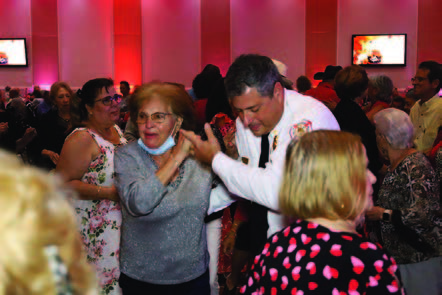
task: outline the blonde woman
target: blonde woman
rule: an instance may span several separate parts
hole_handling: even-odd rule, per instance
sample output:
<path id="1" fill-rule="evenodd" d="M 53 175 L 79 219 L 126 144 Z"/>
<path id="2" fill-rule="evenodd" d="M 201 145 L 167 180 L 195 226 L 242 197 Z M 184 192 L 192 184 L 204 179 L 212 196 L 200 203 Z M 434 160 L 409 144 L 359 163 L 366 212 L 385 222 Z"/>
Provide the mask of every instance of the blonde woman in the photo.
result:
<path id="1" fill-rule="evenodd" d="M 261 254 L 256 257 L 246 285 L 241 290 L 241 294 L 275 294 L 280 292 L 286 294 L 399 294 L 403 292 L 397 274 L 397 264 L 381 248 L 365 239 L 356 232 L 356 227 L 363 219 L 365 211 L 372 206 L 372 185 L 377 180 L 369 170 L 365 149 L 358 136 L 345 132 L 323 130 L 308 133 L 290 144 L 287 150 L 284 174 L 279 199 L 282 212 L 295 220 L 291 225 L 269 238 Z"/>
<path id="2" fill-rule="evenodd" d="M 74 215 L 69 203 L 65 199 L 68 193 L 60 185 L 56 178 L 34 168 L 25 166 L 13 155 L 0 150 L 0 207 L 2 211 L 0 222 L 0 295 L 12 294 L 17 295 L 31 294 L 36 295 L 97 294 L 94 280 L 95 276 L 86 262 L 86 257 L 82 251 L 82 244 L 76 228 Z"/>

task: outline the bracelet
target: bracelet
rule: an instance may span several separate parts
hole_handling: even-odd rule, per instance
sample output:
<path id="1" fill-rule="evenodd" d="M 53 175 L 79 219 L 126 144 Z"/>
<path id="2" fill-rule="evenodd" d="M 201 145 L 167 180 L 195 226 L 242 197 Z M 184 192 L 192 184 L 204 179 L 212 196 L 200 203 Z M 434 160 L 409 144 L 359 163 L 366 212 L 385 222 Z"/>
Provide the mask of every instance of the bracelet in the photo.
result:
<path id="1" fill-rule="evenodd" d="M 98 186 L 96 196 L 98 198 L 102 187 L 100 186 Z"/>

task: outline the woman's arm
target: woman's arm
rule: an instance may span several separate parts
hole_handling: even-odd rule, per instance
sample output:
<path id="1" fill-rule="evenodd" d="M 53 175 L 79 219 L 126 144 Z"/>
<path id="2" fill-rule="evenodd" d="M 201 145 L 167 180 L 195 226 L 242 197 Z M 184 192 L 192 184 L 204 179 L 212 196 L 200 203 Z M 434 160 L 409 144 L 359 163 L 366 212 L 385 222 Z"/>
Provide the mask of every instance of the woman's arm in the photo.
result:
<path id="1" fill-rule="evenodd" d="M 83 200 L 97 200 L 108 199 L 114 201 L 118 201 L 119 199 L 117 192 L 114 186 L 108 187 L 98 186 L 93 184 L 89 184 L 81 181 L 82 178 L 87 171 L 91 162 L 99 153 L 98 147 L 90 134 L 85 131 L 80 131 L 74 133 L 66 140 L 57 164 L 56 171 L 67 183 L 67 184 L 80 194 L 79 198 Z"/>
<path id="2" fill-rule="evenodd" d="M 159 205 L 164 197 L 168 192 L 166 187 L 158 178 L 155 174 L 154 170 L 149 171 L 147 167 L 142 163 L 144 159 L 141 159 L 135 155 L 133 149 L 125 148 L 117 150 L 114 159 L 115 170 L 116 176 L 115 181 L 115 185 L 119 193 L 122 203 L 131 215 L 136 216 L 141 216 L 149 214 Z"/>

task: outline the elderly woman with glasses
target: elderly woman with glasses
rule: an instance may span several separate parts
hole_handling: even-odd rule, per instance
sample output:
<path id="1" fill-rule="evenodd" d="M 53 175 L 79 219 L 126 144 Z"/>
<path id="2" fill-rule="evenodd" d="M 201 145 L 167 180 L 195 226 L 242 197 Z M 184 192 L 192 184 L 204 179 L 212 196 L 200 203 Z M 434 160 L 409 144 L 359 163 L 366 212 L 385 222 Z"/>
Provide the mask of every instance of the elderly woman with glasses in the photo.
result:
<path id="1" fill-rule="evenodd" d="M 209 196 L 212 204 L 213 198 L 227 192 L 222 186 L 213 184 L 210 168 L 206 167 L 189 157 L 191 145 L 179 132 L 180 128 L 187 130 L 193 130 L 195 126 L 195 117 L 191 99 L 184 89 L 171 84 L 155 82 L 144 85 L 134 93 L 129 106 L 131 120 L 137 126 L 140 138 L 118 150 L 115 160 L 116 184 L 121 197 L 123 219 L 120 257 L 121 267 L 120 286 L 125 294 L 202 294 L 210 294 L 209 275 L 208 267 L 209 261 L 204 220 L 209 208 Z"/>
<path id="2" fill-rule="evenodd" d="M 63 146 L 56 170 L 79 195 L 79 199 L 74 202 L 75 209 L 81 236 L 87 252 L 88 260 L 93 263 L 96 269 L 102 294 L 122 294 L 117 284 L 119 273 L 119 252 L 121 217 L 121 211 L 118 194 L 114 184 L 114 152 L 116 147 L 127 143 L 121 131 L 115 122 L 119 119 L 121 96 L 117 95 L 112 80 L 103 78 L 89 80 L 73 98 L 73 104 L 71 108 L 71 118 L 76 129 L 68 136 Z"/>
<path id="3" fill-rule="evenodd" d="M 366 214 L 370 220 L 380 221 L 383 244 L 385 249 L 391 253 L 398 263 L 407 294 L 442 294 L 442 270 L 441 266 L 442 242 L 442 235 L 441 228 L 442 222 L 439 181 L 429 161 L 424 154 L 412 148 L 414 131 L 412 122 L 406 113 L 397 109 L 390 108 L 381 111 L 374 116 L 374 122 L 376 126 L 377 142 L 381 154 L 390 164 L 380 189 L 376 206 Z"/>

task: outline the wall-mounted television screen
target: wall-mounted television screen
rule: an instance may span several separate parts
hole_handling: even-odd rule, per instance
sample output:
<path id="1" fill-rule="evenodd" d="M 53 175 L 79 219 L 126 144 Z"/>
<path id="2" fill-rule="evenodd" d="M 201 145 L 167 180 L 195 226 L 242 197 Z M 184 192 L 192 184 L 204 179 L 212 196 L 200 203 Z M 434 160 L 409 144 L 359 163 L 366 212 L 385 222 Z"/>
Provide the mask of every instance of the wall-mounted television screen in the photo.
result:
<path id="1" fill-rule="evenodd" d="M 0 67 L 24 67 L 28 66 L 27 57 L 26 38 L 10 38 L 8 39 L 4 38 L 0 38 Z"/>
<path id="2" fill-rule="evenodd" d="M 370 35 L 367 34 L 363 35 L 352 35 L 352 65 L 371 66 L 406 66 L 406 58 L 407 34 L 372 34 Z"/>

